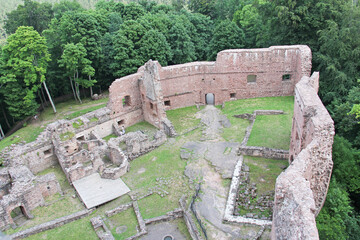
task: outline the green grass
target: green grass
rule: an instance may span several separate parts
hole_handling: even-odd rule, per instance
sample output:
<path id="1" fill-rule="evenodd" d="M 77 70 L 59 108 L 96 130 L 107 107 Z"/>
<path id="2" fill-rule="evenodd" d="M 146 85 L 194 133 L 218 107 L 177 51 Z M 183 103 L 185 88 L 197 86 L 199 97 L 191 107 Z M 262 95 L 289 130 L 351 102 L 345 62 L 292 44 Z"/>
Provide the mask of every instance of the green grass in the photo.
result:
<path id="1" fill-rule="evenodd" d="M 79 116 L 83 114 L 78 115 L 78 113 L 82 110 L 86 110 L 93 107 L 97 107 L 96 108 L 95 110 L 99 108 L 104 107 L 104 104 L 107 103 L 108 99 L 109 98 L 105 98 L 97 100 L 92 100 L 89 98 L 85 98 L 87 99 L 84 99 L 82 104 L 79 103 L 72 99 L 63 102 L 57 103 L 56 104 L 57 113 L 55 115 L 51 107 L 46 107 L 44 111 L 40 113 L 39 119 L 42 121 L 54 121 L 59 119 L 63 119 L 67 117 L 72 114 Z M 74 118 L 78 116 L 73 117 Z M 101 107 L 98 106 L 100 105 Z M 88 112 L 90 111 L 85 111 Z"/>
<path id="2" fill-rule="evenodd" d="M 36 139 L 39 135 L 44 129 L 45 128 L 31 126 L 27 125 L 29 126 L 20 129 L 13 134 L 8 137 L 7 137 L 1 141 L 0 142 L 0 150 L 4 149 L 4 148 L 13 144 L 20 143 L 18 142 L 24 141 L 28 143 L 36 140 Z"/>
<path id="3" fill-rule="evenodd" d="M 65 118 L 67 119 L 71 119 L 81 116 L 85 114 L 96 110 L 102 108 L 106 106 L 108 104 L 102 104 L 100 105 L 94 106 L 84 109 L 82 109 L 80 110 L 67 115 Z"/>
<path id="4" fill-rule="evenodd" d="M 78 198 L 72 198 L 71 195 L 76 193 L 72 190 L 72 194 L 69 194 L 64 197 L 62 197 L 58 194 L 52 196 L 47 199 L 47 202 L 49 202 L 52 204 L 48 206 L 39 207 L 32 210 L 31 212 L 34 216 L 34 219 L 25 223 L 25 224 L 15 229 L 8 229 L 5 233 L 9 235 L 29 228 L 61 217 L 83 210 L 84 208 L 81 202 Z"/>
<path id="5" fill-rule="evenodd" d="M 65 141 L 70 139 L 74 137 L 75 135 L 75 133 L 71 132 L 66 132 L 64 133 L 59 135 L 61 136 L 59 136 L 61 141 Z"/>
<path id="6" fill-rule="evenodd" d="M 189 107 L 182 108 L 180 109 L 170 110 L 166 112 L 168 118 L 173 124 L 177 133 L 180 134 L 184 133 L 185 131 L 190 129 L 200 124 L 200 119 L 195 118 L 195 113 L 199 111 L 196 107 L 197 106 L 191 106 Z"/>
<path id="7" fill-rule="evenodd" d="M 142 131 L 149 136 L 149 138 L 151 141 L 153 137 L 158 129 L 149 123 L 144 121 L 135 124 L 125 129 L 126 133 L 130 132 L 141 131 Z"/>
<path id="8" fill-rule="evenodd" d="M 72 222 L 56 228 L 40 233 L 31 236 L 25 239 L 30 240 L 38 240 L 43 239 L 60 240 L 79 239 L 94 240 L 98 240 L 98 238 L 92 226 L 91 225 L 90 220 L 93 216 L 94 218 L 94 213 L 89 216 Z"/>
<path id="9" fill-rule="evenodd" d="M 112 138 L 116 138 L 118 136 L 114 134 L 111 134 L 103 138 L 103 140 L 108 141 Z"/>
<path id="10" fill-rule="evenodd" d="M 288 167 L 288 162 L 285 160 L 268 159 L 264 158 L 256 157 L 244 156 L 244 163 L 249 166 L 250 170 L 249 174 L 250 174 L 250 183 L 256 183 L 258 196 L 266 192 L 275 190 L 275 184 L 277 176 L 283 171 L 281 167 L 284 166 Z"/>
<path id="11" fill-rule="evenodd" d="M 290 145 L 291 134 L 292 120 L 292 114 L 288 114 L 284 115 L 263 115 L 257 116 L 247 145 L 250 146 L 258 146 L 274 148 L 288 150 Z"/>
<path id="12" fill-rule="evenodd" d="M 94 117 L 90 119 L 90 122 L 97 122 L 99 119 L 96 117 Z"/>
<path id="13" fill-rule="evenodd" d="M 56 106 L 57 110 L 57 114 L 54 114 L 51 106 L 45 108 L 45 110 L 40 114 L 39 118 L 39 122 L 30 123 L 25 126 L 17 131 L 13 134 L 0 141 L 0 150 L 1 150 L 8 146 L 24 141 L 28 143 L 35 141 L 39 134 L 43 131 L 47 124 L 55 121 L 61 119 L 67 118 L 71 119 L 80 116 L 84 114 L 106 106 L 106 104 L 100 104 L 108 102 L 108 98 L 104 98 L 99 100 L 92 100 L 88 98 L 83 100 L 83 104 L 79 104 L 73 100 L 69 100 L 65 102 L 57 103 Z"/>
<path id="14" fill-rule="evenodd" d="M 250 138 L 247 145 L 252 146 L 261 146 L 284 149 L 289 149 L 293 109 L 294 96 L 288 96 L 284 97 L 269 97 L 237 100 L 228 102 L 225 103 L 225 108 L 221 110 L 228 118 L 232 126 L 229 128 L 224 128 L 222 136 L 226 141 L 231 141 L 242 142 L 243 138 L 244 138 L 246 129 L 249 124 L 248 120 L 232 117 L 235 115 L 246 113 L 253 113 L 254 110 L 283 110 L 286 115 L 266 116 L 257 116 Z"/>
<path id="15" fill-rule="evenodd" d="M 108 219 L 114 227 L 112 228 L 109 227 L 109 223 L 107 224 L 116 240 L 122 240 L 134 235 L 137 233 L 137 224 L 138 224 L 136 216 L 134 211 L 132 207 L 120 213 L 113 216 Z M 126 226 L 127 230 L 124 232 L 120 234 L 116 233 L 116 228 L 120 226 Z"/>
<path id="16" fill-rule="evenodd" d="M 171 203 L 171 205 L 167 205 L 168 201 L 167 197 L 161 197 L 161 196 L 157 194 L 152 194 L 154 195 L 149 196 L 138 201 L 139 208 L 142 215 L 144 219 L 148 219 L 160 216 L 165 214 L 170 211 L 174 210 L 174 209 Z M 160 210 L 158 207 L 159 205 L 162 206 Z"/>
<path id="17" fill-rule="evenodd" d="M 73 127 L 76 129 L 77 129 L 84 125 L 84 122 L 82 120 L 78 119 L 72 123 Z"/>
<path id="18" fill-rule="evenodd" d="M 60 165 L 55 165 L 37 174 L 39 176 L 45 175 L 49 173 L 54 173 L 59 183 L 61 188 L 63 191 L 67 189 L 72 189 L 72 188 L 67 179 Z"/>

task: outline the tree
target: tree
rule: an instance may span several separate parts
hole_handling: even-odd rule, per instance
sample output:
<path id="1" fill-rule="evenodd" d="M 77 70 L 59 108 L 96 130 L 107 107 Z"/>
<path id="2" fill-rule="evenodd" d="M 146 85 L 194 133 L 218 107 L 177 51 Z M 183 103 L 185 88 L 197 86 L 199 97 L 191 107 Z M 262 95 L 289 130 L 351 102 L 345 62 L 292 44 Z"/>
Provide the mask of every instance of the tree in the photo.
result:
<path id="1" fill-rule="evenodd" d="M 187 17 L 191 23 L 194 27 L 194 32 L 191 37 L 193 43 L 195 48 L 196 60 L 201 61 L 207 60 L 206 59 L 206 55 L 208 51 L 208 43 L 210 42 L 212 33 L 213 31 L 213 22 L 210 18 L 210 17 L 197 13 L 193 14 L 188 14 Z M 185 24 L 188 26 L 191 24 Z"/>
<path id="2" fill-rule="evenodd" d="M 145 14 L 145 10 L 144 10 L 143 6 L 137 4 L 133 2 L 128 3 L 130 4 L 125 5 L 124 11 L 123 14 L 123 19 L 126 20 L 135 20 L 144 15 Z"/>
<path id="3" fill-rule="evenodd" d="M 350 204 L 350 199 L 347 193 L 338 182 L 335 177 L 332 177 L 329 188 L 325 204 L 317 217 L 316 221 L 320 239 L 350 239 L 357 240 L 360 233 L 360 229 L 359 220 L 356 215 L 353 208 Z"/>
<path id="4" fill-rule="evenodd" d="M 188 2 L 189 9 L 196 13 L 200 13 L 211 17 L 213 19 L 215 18 L 216 14 L 215 6 L 216 2 L 215 0 L 189 0 L 189 4 Z"/>
<path id="5" fill-rule="evenodd" d="M 147 61 L 150 59 L 157 60 L 162 66 L 166 66 L 171 58 L 172 56 L 170 47 L 163 34 L 155 30 L 149 30 L 144 36 L 141 40 L 140 43 L 141 48 L 140 46 L 139 52 L 143 61 Z"/>
<path id="6" fill-rule="evenodd" d="M 54 17 L 58 19 L 59 19 L 67 12 L 73 12 L 73 13 L 86 10 L 75 0 L 71 1 L 66 0 L 62 0 L 58 3 L 55 3 L 53 7 Z"/>
<path id="7" fill-rule="evenodd" d="M 8 34 L 14 33 L 19 26 L 31 26 L 40 33 L 45 29 L 47 29 L 50 22 L 53 17 L 53 13 L 51 4 L 47 3 L 42 3 L 34 2 L 31 0 L 24 0 L 24 5 L 18 5 L 17 9 L 7 14 L 7 19 L 5 22 L 5 29 Z"/>
<path id="8" fill-rule="evenodd" d="M 230 22 L 229 20 L 225 20 L 219 23 L 214 30 L 212 39 L 211 40 L 209 46 L 208 59 L 213 61 L 216 57 L 217 53 L 223 50 L 228 49 L 235 49 L 244 47 L 245 40 L 245 36 L 243 30 L 238 27 L 234 22 Z"/>
<path id="9" fill-rule="evenodd" d="M 260 37 L 264 31 L 264 27 L 258 8 L 256 8 L 253 4 L 249 4 L 244 6 L 240 9 L 235 12 L 233 17 L 233 21 L 237 24 L 238 27 L 244 30 L 245 36 L 245 47 L 252 48 L 261 46 L 261 41 Z"/>
<path id="10" fill-rule="evenodd" d="M 85 47 L 80 43 L 75 44 L 71 43 L 64 46 L 64 52 L 59 61 L 59 64 L 67 70 L 66 74 L 69 78 L 71 86 L 74 96 L 75 100 L 77 100 L 82 103 L 80 95 L 79 86 L 82 86 L 86 88 L 91 87 L 96 83 L 96 80 L 90 78 L 96 73 L 94 69 L 91 65 L 91 61 L 86 58 L 87 53 Z M 82 78 L 82 75 L 87 75 L 89 78 Z"/>
<path id="11" fill-rule="evenodd" d="M 189 62 L 193 61 L 195 58 L 195 47 L 188 33 L 188 32 L 184 26 L 181 22 L 175 22 L 175 23 L 171 28 L 169 31 L 169 41 L 172 51 L 173 56 L 172 59 L 171 63 L 173 64 L 177 64 Z"/>
<path id="12" fill-rule="evenodd" d="M 4 59 L 3 75 L 1 79 L 2 89 L 9 112 L 12 117 L 17 120 L 35 114 L 38 106 L 35 100 L 35 94 L 45 80 L 45 75 L 48 61 L 50 61 L 50 56 L 47 50 L 45 38 L 40 36 L 38 32 L 33 29 L 33 27 L 19 27 L 14 34 L 10 35 L 5 46 L 3 48 L 3 61 Z M 49 99 L 51 98 L 49 94 Z"/>

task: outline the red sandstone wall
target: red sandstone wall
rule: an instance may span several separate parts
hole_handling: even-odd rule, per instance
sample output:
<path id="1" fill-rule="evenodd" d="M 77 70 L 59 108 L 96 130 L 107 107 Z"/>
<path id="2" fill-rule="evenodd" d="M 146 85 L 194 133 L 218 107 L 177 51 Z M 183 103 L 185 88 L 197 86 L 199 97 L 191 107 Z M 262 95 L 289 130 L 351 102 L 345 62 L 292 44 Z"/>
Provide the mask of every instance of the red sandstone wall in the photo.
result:
<path id="1" fill-rule="evenodd" d="M 142 114 L 137 113 L 142 110 L 142 103 L 138 81 L 143 75 L 143 71 L 138 71 L 138 73 L 133 74 L 114 81 L 111 85 L 109 89 L 109 98 L 108 107 L 111 111 L 111 118 L 119 120 L 124 119 L 124 126 L 128 126 L 143 120 Z M 123 100 L 126 96 L 130 96 L 130 104 L 126 106 L 123 106 Z M 130 116 L 126 116 L 126 114 L 130 114 Z M 134 118 L 141 117 L 138 119 Z"/>
<path id="2" fill-rule="evenodd" d="M 158 81 L 160 81 L 161 87 L 159 99 L 162 99 L 165 110 L 172 109 L 199 104 L 205 104 L 205 95 L 212 92 L 215 96 L 215 104 L 222 104 L 223 102 L 235 99 L 241 99 L 259 97 L 293 95 L 295 84 L 300 81 L 302 76 L 309 76 L 311 71 L 311 51 L 307 46 L 301 45 L 295 46 L 277 46 L 261 49 L 248 49 L 226 50 L 218 53 L 216 62 L 196 62 L 165 67 L 161 67 L 156 61 L 156 74 L 151 76 Z M 109 107 L 116 114 L 121 111 L 120 101 L 124 94 L 129 94 L 134 95 L 133 99 L 138 97 L 140 103 L 139 89 L 137 81 L 150 71 L 144 67 L 139 68 L 138 73 L 117 80 L 110 86 L 110 96 Z M 146 111 L 145 119 L 151 122 L 157 121 L 151 117 L 152 111 L 147 106 L 150 100 L 145 97 L 143 112 Z M 247 78 L 248 75 L 256 75 L 256 83 L 248 83 Z M 291 74 L 291 79 L 287 81 L 282 80 L 283 74 Z M 164 101 L 170 101 L 170 106 L 164 105 Z M 231 99 L 231 94 L 236 95 Z M 130 87 L 130 91 L 124 90 Z"/>
<path id="3" fill-rule="evenodd" d="M 171 106 L 166 106 L 166 109 L 171 109 L 198 104 L 205 104 L 205 93 L 214 93 L 215 97 L 215 104 L 221 104 L 226 101 L 232 100 L 230 94 L 235 94 L 234 99 L 241 99 L 259 97 L 294 95 L 294 85 L 299 81 L 302 76 L 309 76 L 311 69 L 311 50 L 306 46 L 281 46 L 264 49 L 252 49 L 226 50 L 218 53 L 216 62 L 197 62 L 160 68 L 160 77 L 163 93 L 164 101 L 170 100 Z M 250 83 L 247 82 L 247 75 L 256 75 L 256 83 Z M 287 81 L 282 80 L 283 74 L 291 74 L 291 79 Z"/>
<path id="4" fill-rule="evenodd" d="M 276 181 L 272 231 L 272 239 L 318 239 L 318 234 L 316 226 L 315 218 L 324 204 L 330 180 L 333 165 L 332 158 L 332 146 L 334 134 L 334 124 L 329 114 L 317 94 L 319 75 L 318 73 L 314 73 L 311 78 L 305 77 L 296 85 L 295 92 L 294 113 L 293 120 L 292 137 L 290 147 L 290 160 L 291 164 L 286 171 L 280 174 Z"/>

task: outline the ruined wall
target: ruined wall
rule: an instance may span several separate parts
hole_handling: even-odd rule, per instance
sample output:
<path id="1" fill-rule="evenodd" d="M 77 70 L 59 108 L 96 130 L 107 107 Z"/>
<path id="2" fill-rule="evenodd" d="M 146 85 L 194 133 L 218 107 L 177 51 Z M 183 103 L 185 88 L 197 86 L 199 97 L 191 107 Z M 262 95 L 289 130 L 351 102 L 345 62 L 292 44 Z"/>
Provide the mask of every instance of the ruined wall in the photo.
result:
<path id="1" fill-rule="evenodd" d="M 111 110 L 110 115 L 113 120 L 117 122 L 119 126 L 123 126 L 127 127 L 136 123 L 144 120 L 142 109 L 143 105 L 140 93 L 139 82 L 143 75 L 143 70 L 139 69 L 137 73 L 118 79 L 113 82 L 109 88 L 109 101 L 107 107 Z"/>
<path id="2" fill-rule="evenodd" d="M 311 67 L 311 51 L 307 46 L 301 45 L 294 46 L 277 46 L 261 49 L 236 49 L 219 52 L 215 62 L 196 62 L 164 67 L 155 61 L 150 61 L 140 68 L 136 74 L 130 75 L 117 80 L 110 86 L 110 98 L 108 106 L 115 117 L 130 112 L 121 104 L 126 95 L 137 100 L 133 107 L 137 107 L 142 104 L 142 113 L 145 120 L 158 127 L 165 116 L 163 110 L 167 110 L 199 104 L 205 104 L 205 95 L 212 92 L 215 96 L 215 104 L 221 104 L 226 101 L 239 99 L 274 96 L 289 96 L 294 94 L 295 84 L 300 81 L 301 77 L 310 75 Z"/>
<path id="3" fill-rule="evenodd" d="M 197 62 L 172 66 L 164 67 L 159 70 L 160 74 L 160 79 L 163 92 L 164 102 L 169 101 L 165 107 L 171 109 L 198 104 L 205 104 L 205 94 L 212 93 L 215 95 L 215 104 L 221 104 L 226 101 L 232 100 L 258 97 L 279 96 L 284 96 L 293 95 L 294 86 L 304 75 L 309 76 L 311 69 L 311 50 L 306 46 L 277 46 L 273 47 L 260 49 L 246 49 L 226 50 L 218 53 L 216 62 Z M 290 79 L 283 80 L 283 76 L 289 74 Z M 253 75 L 253 79 L 248 79 L 249 75 Z"/>
<path id="4" fill-rule="evenodd" d="M 315 219 L 325 201 L 331 175 L 333 165 L 332 158 L 332 146 L 334 134 L 334 126 L 333 121 L 317 94 L 319 75 L 318 73 L 314 73 L 311 78 L 305 77 L 296 85 L 295 90 L 294 115 L 293 120 L 292 136 L 290 148 L 290 165 L 287 170 L 279 175 L 276 182 L 274 210 L 273 214 L 272 239 L 318 239 L 318 234 Z"/>

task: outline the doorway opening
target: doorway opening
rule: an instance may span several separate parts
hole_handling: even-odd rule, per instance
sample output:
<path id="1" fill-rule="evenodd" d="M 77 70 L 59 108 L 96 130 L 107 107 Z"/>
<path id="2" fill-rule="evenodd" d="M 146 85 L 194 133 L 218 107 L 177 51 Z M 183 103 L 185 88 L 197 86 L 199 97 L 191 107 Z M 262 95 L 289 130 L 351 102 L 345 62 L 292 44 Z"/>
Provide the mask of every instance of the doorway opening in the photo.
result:
<path id="1" fill-rule="evenodd" d="M 215 95 L 212 93 L 207 93 L 205 96 L 206 104 L 209 105 L 214 105 L 215 103 Z"/>

